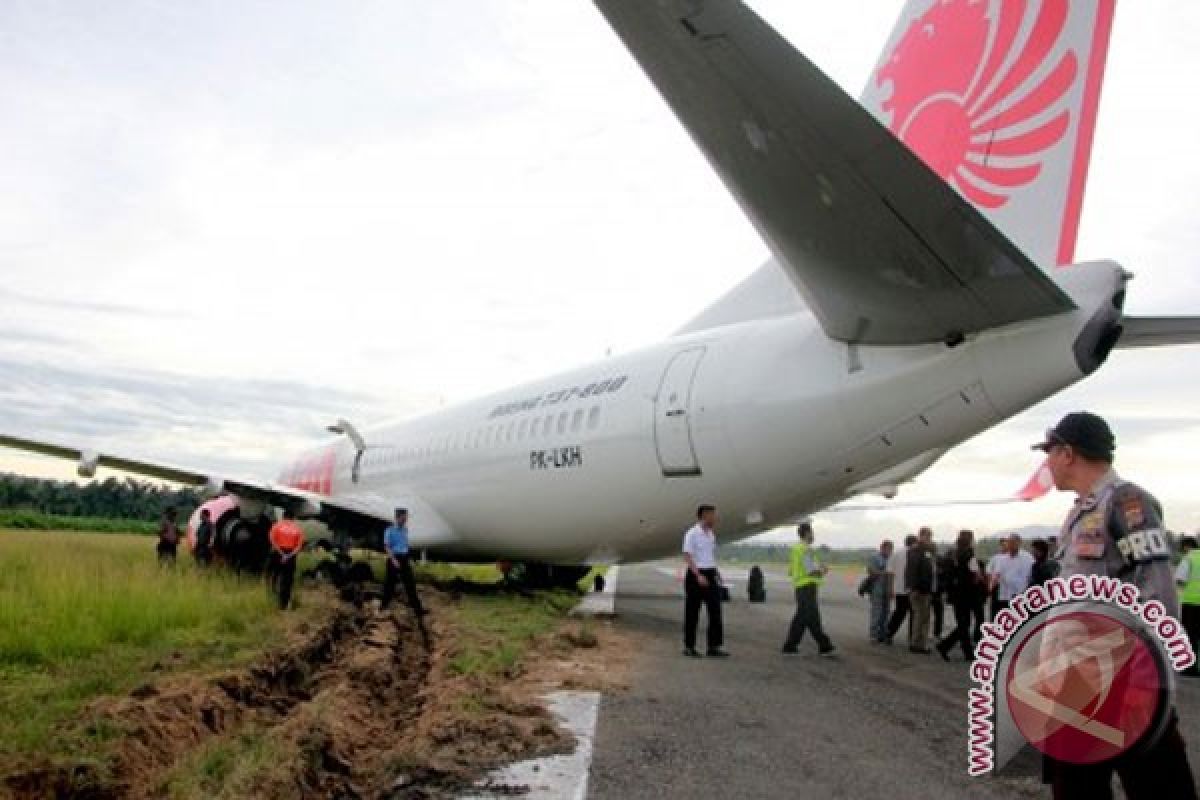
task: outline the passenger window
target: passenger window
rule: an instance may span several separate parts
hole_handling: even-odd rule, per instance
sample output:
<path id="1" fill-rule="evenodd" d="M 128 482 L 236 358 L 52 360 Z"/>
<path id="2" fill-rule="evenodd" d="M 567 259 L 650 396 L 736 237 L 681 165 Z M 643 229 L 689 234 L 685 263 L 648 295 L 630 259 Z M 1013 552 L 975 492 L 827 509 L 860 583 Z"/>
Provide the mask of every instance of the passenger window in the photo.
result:
<path id="1" fill-rule="evenodd" d="M 544 418 L 543 425 L 543 434 L 548 437 L 553 434 L 554 419 L 554 415 L 549 415 Z"/>
<path id="2" fill-rule="evenodd" d="M 558 418 L 557 431 L 559 435 L 565 434 L 569 415 L 568 412 L 563 411 Z"/>
<path id="3" fill-rule="evenodd" d="M 536 438 L 539 434 L 539 427 L 540 421 L 537 417 L 531 421 L 530 426 L 530 438 Z"/>
<path id="4" fill-rule="evenodd" d="M 522 419 L 518 425 L 517 434 L 518 440 L 524 440 L 528 432 L 528 420 Z"/>
<path id="5" fill-rule="evenodd" d="M 584 414 L 583 409 L 578 409 L 573 413 L 571 426 L 572 432 L 577 433 L 582 429 Z"/>
<path id="6" fill-rule="evenodd" d="M 588 430 L 595 430 L 598 428 L 600 415 L 600 406 L 593 406 L 590 410 L 588 416 Z"/>

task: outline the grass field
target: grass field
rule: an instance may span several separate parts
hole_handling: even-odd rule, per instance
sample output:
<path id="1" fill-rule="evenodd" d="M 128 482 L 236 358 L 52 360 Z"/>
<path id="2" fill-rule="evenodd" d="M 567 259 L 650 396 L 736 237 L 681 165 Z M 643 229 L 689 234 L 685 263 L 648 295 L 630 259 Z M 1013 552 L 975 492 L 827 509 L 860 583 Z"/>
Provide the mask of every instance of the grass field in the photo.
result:
<path id="1" fill-rule="evenodd" d="M 319 605 L 309 590 L 296 592 L 301 614 L 279 614 L 259 578 L 242 579 L 221 570 L 199 571 L 185 552 L 174 569 L 158 566 L 152 537 L 116 534 L 0 530 L 0 763 L 35 755 L 103 760 L 105 749 L 120 733 L 89 721 L 83 711 L 97 696 L 121 694 L 170 673 L 215 671 L 249 663 L 280 637 L 288 621 Z M 544 592 L 529 596 L 503 592 L 463 596 L 453 610 L 457 644 L 449 668 L 458 675 L 502 680 L 514 670 L 540 636 L 553 629 L 579 597 L 571 592 Z M 422 580 L 498 582 L 501 574 L 494 566 L 426 564 L 416 570 Z M 205 767 L 222 773 L 228 765 L 223 754 L 234 743 L 213 744 L 212 763 Z M 382 556 L 371 560 L 382 575 Z M 314 555 L 305 554 L 305 567 L 315 563 Z M 247 768 L 239 756 L 236 769 Z M 251 756 L 262 748 L 246 747 Z"/>
<path id="2" fill-rule="evenodd" d="M 25 753 L 88 755 L 112 733 L 80 726 L 76 735 L 55 726 L 76 716 L 92 697 L 127 691 L 145 680 L 154 665 L 162 665 L 167 671 L 239 664 L 253 657 L 282 622 L 259 580 L 197 571 L 184 556 L 174 570 L 157 566 L 153 540 L 134 535 L 0 531 L 0 756 Z"/>

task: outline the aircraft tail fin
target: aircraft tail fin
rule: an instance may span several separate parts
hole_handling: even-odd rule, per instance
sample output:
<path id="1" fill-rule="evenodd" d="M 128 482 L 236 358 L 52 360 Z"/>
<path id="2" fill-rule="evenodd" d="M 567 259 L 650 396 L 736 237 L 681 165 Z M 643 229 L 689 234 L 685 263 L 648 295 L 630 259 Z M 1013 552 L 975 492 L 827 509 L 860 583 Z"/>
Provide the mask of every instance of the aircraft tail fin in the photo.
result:
<path id="1" fill-rule="evenodd" d="M 862 104 L 1043 269 L 1073 261 L 1101 86 L 1116 0 L 910 0 L 905 6 L 862 98 Z"/>

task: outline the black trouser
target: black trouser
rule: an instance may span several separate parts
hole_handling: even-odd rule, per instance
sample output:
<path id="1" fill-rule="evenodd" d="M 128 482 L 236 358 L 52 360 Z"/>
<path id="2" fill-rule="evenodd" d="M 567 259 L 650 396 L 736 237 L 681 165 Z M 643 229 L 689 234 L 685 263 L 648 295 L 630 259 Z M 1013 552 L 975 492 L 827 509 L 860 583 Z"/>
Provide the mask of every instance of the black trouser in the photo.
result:
<path id="1" fill-rule="evenodd" d="M 982 637 L 982 625 L 987 621 L 985 618 L 985 598 L 980 594 L 978 594 L 970 600 L 969 605 L 970 611 L 973 618 L 972 623 L 972 638 L 973 642 L 978 643 Z"/>
<path id="2" fill-rule="evenodd" d="M 174 566 L 176 562 L 177 552 L 177 544 L 165 542 L 160 542 L 157 546 L 157 554 L 160 564 L 167 566 Z"/>
<path id="3" fill-rule="evenodd" d="M 931 605 L 933 617 L 933 634 L 936 639 L 941 636 L 943 629 L 945 604 L 942 592 L 935 592 L 931 597 Z"/>
<path id="4" fill-rule="evenodd" d="M 1187 755 L 1186 746 L 1177 728 L 1177 717 L 1173 716 L 1165 732 L 1150 750 L 1143 753 L 1129 753 L 1108 761 L 1086 765 L 1071 764 L 1044 757 L 1044 782 L 1052 784 L 1054 800 L 1112 800 L 1112 776 L 1114 771 L 1119 775 L 1127 800 L 1196 800 L 1197 794 Z"/>
<path id="5" fill-rule="evenodd" d="M 694 649 L 696 640 L 700 609 L 702 605 L 706 608 L 708 623 L 706 631 L 707 647 L 710 651 L 720 648 L 723 644 L 723 630 L 721 601 L 718 572 L 715 568 L 698 570 L 707 579 L 707 586 L 701 587 L 691 569 L 686 570 L 685 585 L 685 605 L 684 644 L 686 649 Z"/>
<path id="6" fill-rule="evenodd" d="M 997 595 L 992 598 L 990 613 L 990 618 L 993 622 L 998 614 L 1002 611 L 1009 608 L 1009 600 L 1001 600 Z"/>
<path id="7" fill-rule="evenodd" d="M 822 629 L 817 598 L 817 584 L 794 588 L 797 607 L 791 622 L 783 649 L 787 651 L 796 650 L 806 630 L 810 631 L 821 652 L 830 650 L 833 645 Z"/>
<path id="8" fill-rule="evenodd" d="M 273 567 L 271 579 L 278 596 L 280 609 L 287 609 L 290 603 L 296 568 L 296 556 L 284 559 L 277 553 L 272 554 Z"/>
<path id="9" fill-rule="evenodd" d="M 394 596 L 396 583 L 398 578 L 403 584 L 409 606 L 417 614 L 424 613 L 416 588 L 415 579 L 408 556 L 395 556 L 395 560 L 399 566 L 393 565 L 393 558 L 389 557 L 387 561 L 385 579 L 381 603 L 381 607 L 385 609 L 389 606 Z"/>
<path id="10" fill-rule="evenodd" d="M 961 647 L 964 658 L 968 662 L 972 660 L 974 648 L 972 634 L 972 609 L 970 600 L 956 600 L 952 605 L 956 627 L 937 645 L 940 651 L 947 653 L 958 643 Z"/>
<path id="11" fill-rule="evenodd" d="M 1200 658 L 1200 605 L 1188 604 L 1181 604 L 1181 621 L 1194 651 Z M 1194 665 L 1184 672 L 1194 675 L 1200 672 L 1198 665 Z"/>
<path id="12" fill-rule="evenodd" d="M 895 596 L 895 608 L 888 623 L 888 638 L 892 639 L 908 616 L 910 611 L 910 603 L 908 593 L 897 593 Z"/>

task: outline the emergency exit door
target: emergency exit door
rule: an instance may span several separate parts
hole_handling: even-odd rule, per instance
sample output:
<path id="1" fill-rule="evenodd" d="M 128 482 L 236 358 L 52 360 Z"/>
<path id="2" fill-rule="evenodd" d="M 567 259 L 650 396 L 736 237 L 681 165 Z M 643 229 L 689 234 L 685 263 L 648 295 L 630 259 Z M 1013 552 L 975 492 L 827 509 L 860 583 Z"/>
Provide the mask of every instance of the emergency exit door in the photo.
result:
<path id="1" fill-rule="evenodd" d="M 692 348 L 676 354 L 666 367 L 656 399 L 655 439 L 660 463 L 665 476 L 687 476 L 702 474 L 696 455 L 692 435 L 691 416 L 692 412 L 691 401 L 692 387 L 705 348 Z"/>

